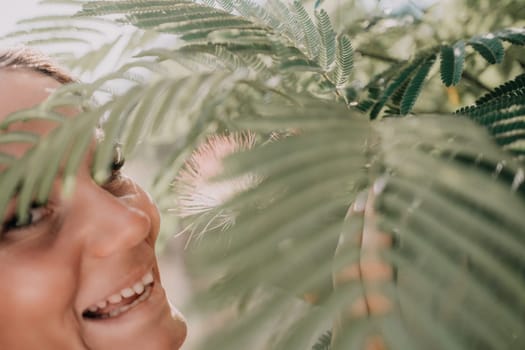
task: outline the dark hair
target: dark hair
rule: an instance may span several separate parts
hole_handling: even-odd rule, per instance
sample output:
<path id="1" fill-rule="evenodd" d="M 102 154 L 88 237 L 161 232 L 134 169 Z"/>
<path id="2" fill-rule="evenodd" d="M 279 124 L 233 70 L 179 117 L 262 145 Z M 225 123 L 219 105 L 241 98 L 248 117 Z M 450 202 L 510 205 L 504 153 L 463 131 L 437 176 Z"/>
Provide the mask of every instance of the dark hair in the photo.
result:
<path id="1" fill-rule="evenodd" d="M 65 84 L 75 82 L 75 80 L 66 70 L 62 69 L 59 65 L 52 61 L 49 57 L 38 51 L 27 47 L 0 49 L 0 69 L 5 68 L 20 68 L 32 70 L 44 74 L 53 78 L 60 83 Z"/>

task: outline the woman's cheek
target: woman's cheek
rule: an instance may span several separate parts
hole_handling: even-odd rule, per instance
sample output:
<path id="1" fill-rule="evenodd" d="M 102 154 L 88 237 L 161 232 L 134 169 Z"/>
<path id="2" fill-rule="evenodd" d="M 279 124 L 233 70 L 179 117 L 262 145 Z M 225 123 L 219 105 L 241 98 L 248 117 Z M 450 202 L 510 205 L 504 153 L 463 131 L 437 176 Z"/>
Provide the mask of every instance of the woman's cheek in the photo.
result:
<path id="1" fill-rule="evenodd" d="M 71 272 L 61 266 L 66 264 L 57 264 L 46 257 L 33 252 L 33 254 L 11 256 L 15 261 L 0 258 L 0 308 L 1 312 L 0 321 L 0 339 L 8 339 L 12 337 L 24 335 L 18 341 L 22 344 L 33 339 L 47 339 L 61 330 L 64 337 L 68 337 L 67 331 L 63 326 L 64 321 L 69 315 L 73 315 L 73 302 L 76 290 L 74 281 L 71 276 Z"/>

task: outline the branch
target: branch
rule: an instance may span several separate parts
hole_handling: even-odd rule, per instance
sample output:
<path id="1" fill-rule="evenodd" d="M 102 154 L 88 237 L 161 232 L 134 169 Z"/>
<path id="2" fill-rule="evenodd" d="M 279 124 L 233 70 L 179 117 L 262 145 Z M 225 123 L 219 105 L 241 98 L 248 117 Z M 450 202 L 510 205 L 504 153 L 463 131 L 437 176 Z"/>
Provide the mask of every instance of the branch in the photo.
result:
<path id="1" fill-rule="evenodd" d="M 476 77 L 465 71 L 462 73 L 462 77 L 467 81 L 471 83 L 479 88 L 488 92 L 490 92 L 493 90 L 492 89 L 477 79 Z"/>
<path id="2" fill-rule="evenodd" d="M 384 55 L 379 53 L 371 52 L 364 50 L 359 49 L 355 51 L 364 56 L 390 63 L 398 63 L 402 62 L 402 61 L 392 57 Z M 464 71 L 462 75 L 463 78 L 477 87 L 488 92 L 492 91 L 492 89 L 480 81 L 474 76 L 468 72 Z"/>
<path id="3" fill-rule="evenodd" d="M 377 53 L 367 51 L 365 50 L 359 49 L 354 52 L 356 52 L 364 56 L 391 63 L 399 63 L 402 61 L 395 58 Z"/>

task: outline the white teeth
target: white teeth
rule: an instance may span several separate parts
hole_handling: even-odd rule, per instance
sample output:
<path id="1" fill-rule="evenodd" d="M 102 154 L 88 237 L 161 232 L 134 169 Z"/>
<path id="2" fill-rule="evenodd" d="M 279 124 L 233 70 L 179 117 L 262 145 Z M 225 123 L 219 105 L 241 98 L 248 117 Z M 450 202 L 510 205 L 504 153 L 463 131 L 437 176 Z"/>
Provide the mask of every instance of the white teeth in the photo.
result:
<path id="1" fill-rule="evenodd" d="M 117 310 L 114 310 L 109 313 L 109 317 L 113 317 L 117 315 L 121 312 L 120 309 L 115 309 Z"/>
<path id="2" fill-rule="evenodd" d="M 144 289 L 144 285 L 140 282 L 138 282 L 133 285 L 133 289 L 137 295 L 138 294 L 139 294 L 143 293 Z"/>
<path id="3" fill-rule="evenodd" d="M 119 308 L 110 312 L 109 314 L 102 315 L 103 320 L 104 319 L 114 317 L 134 307 L 149 297 L 151 293 L 151 287 L 148 286 L 148 287 L 143 294 L 129 305 L 126 305 Z"/>
<path id="4" fill-rule="evenodd" d="M 142 279 L 142 281 L 144 285 L 147 285 L 153 282 L 154 280 L 154 278 L 152 272 L 148 272 Z"/>
<path id="5" fill-rule="evenodd" d="M 122 307 L 118 310 L 121 312 L 121 313 L 126 311 L 131 308 L 131 305 L 127 305 Z"/>
<path id="6" fill-rule="evenodd" d="M 141 296 L 128 305 L 124 305 L 116 310 L 114 310 L 109 313 L 102 316 L 104 318 L 110 317 L 114 317 L 123 312 L 126 311 L 134 306 L 138 303 L 146 299 L 149 295 L 149 289 L 145 288 L 150 285 L 154 282 L 154 277 L 151 271 L 142 277 L 142 279 L 135 283 L 130 287 L 125 288 L 121 290 L 118 294 L 113 294 L 107 299 L 99 302 L 89 307 L 88 310 L 91 312 L 95 312 L 108 306 L 108 304 L 116 304 L 121 302 L 125 298 L 129 298 L 136 294 Z M 144 293 L 145 289 L 148 292 Z"/>
<path id="7" fill-rule="evenodd" d="M 115 295 L 111 295 L 108 299 L 109 303 L 115 304 L 121 302 L 122 300 L 122 296 L 119 294 L 113 294 Z"/>
<path id="8" fill-rule="evenodd" d="M 120 294 L 125 298 L 128 298 L 134 295 L 135 293 L 136 292 L 132 289 L 130 288 L 126 288 L 122 290 L 121 290 Z"/>

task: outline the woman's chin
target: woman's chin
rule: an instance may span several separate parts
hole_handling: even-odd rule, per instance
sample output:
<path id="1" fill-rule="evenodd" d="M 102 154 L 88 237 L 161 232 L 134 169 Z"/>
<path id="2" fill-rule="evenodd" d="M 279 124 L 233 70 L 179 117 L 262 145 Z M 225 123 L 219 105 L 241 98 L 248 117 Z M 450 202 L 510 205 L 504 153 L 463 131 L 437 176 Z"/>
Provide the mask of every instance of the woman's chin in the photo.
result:
<path id="1" fill-rule="evenodd" d="M 185 322 L 179 313 L 168 302 L 165 292 L 160 283 L 156 281 L 148 298 L 131 309 L 114 317 L 92 320 L 84 319 L 83 326 L 84 341 L 91 349 L 121 349 L 132 350 L 136 349 L 161 350 L 176 350 L 180 348 L 185 339 L 187 330 Z"/>

